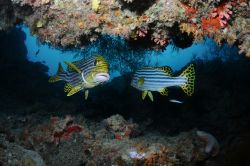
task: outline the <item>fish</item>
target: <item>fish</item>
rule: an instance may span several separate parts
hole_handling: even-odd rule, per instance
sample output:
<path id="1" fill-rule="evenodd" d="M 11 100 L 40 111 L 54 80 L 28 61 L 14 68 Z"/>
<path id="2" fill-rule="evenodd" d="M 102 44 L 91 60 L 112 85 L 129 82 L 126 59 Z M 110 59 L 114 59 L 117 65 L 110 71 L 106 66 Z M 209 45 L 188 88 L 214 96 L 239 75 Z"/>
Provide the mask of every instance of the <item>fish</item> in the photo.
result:
<path id="1" fill-rule="evenodd" d="M 168 87 L 180 87 L 188 96 L 192 96 L 194 92 L 195 74 L 194 64 L 190 64 L 180 75 L 176 76 L 174 76 L 172 70 L 169 66 L 159 67 L 145 67 L 136 71 L 133 76 L 131 82 L 131 86 L 141 91 L 142 91 L 142 99 L 144 100 L 147 95 L 153 103 L 154 100 L 153 97 L 152 92 L 156 91 L 160 93 L 161 95 L 166 96 L 168 95 Z"/>
<path id="2" fill-rule="evenodd" d="M 94 12 L 98 11 L 98 10 L 100 6 L 100 0 L 92 0 L 92 10 L 96 11 Z"/>
<path id="3" fill-rule="evenodd" d="M 38 53 L 39 55 L 40 49 L 38 49 L 35 54 L 37 57 Z"/>
<path id="4" fill-rule="evenodd" d="M 169 102 L 180 104 L 184 103 L 182 102 L 184 101 L 180 101 L 175 99 L 170 99 Z"/>
<path id="5" fill-rule="evenodd" d="M 49 82 L 52 83 L 59 81 L 65 81 L 66 83 L 64 87 L 64 92 L 66 92 L 67 96 L 71 96 L 75 94 L 80 91 L 84 91 L 85 95 L 85 99 L 87 100 L 89 92 L 89 89 L 93 88 L 103 83 L 108 81 L 110 79 L 108 65 L 107 61 L 100 55 L 96 55 L 88 58 L 87 59 L 83 59 L 78 61 L 70 62 L 65 61 L 64 63 L 67 65 L 67 69 L 65 72 L 60 62 L 58 65 L 58 69 L 56 74 L 49 79 Z"/>

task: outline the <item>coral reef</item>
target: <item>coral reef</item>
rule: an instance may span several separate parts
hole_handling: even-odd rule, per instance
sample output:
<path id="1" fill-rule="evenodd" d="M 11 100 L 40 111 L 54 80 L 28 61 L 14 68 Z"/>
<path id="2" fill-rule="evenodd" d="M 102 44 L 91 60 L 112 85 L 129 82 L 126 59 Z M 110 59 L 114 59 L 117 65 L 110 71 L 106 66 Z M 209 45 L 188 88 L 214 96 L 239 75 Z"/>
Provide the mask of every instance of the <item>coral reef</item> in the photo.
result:
<path id="1" fill-rule="evenodd" d="M 18 21 L 14 17 L 11 21 L 9 15 L 15 15 L 32 29 L 32 33 L 36 34 L 42 42 L 50 43 L 55 46 L 70 47 L 82 47 L 97 40 L 97 38 L 103 35 L 119 36 L 131 41 L 146 37 L 149 42 L 152 41 L 149 47 L 157 49 L 164 47 L 176 37 L 174 25 L 177 24 L 182 32 L 179 36 L 184 36 L 187 32 L 192 41 L 198 42 L 204 37 L 208 35 L 213 38 L 216 42 L 220 43 L 225 40 L 230 44 L 240 44 L 240 53 L 244 53 L 249 57 L 249 33 L 242 33 L 239 37 L 239 32 L 245 31 L 249 29 L 249 5 L 246 0 L 205 1 L 199 0 L 188 1 L 182 0 L 159 0 L 155 1 L 127 0 L 106 0 L 100 1 L 64 0 L 60 1 L 56 0 L 8 0 L 6 4 L 0 9 L 0 13 L 4 18 L 0 24 L 0 29 L 5 29 Z M 246 22 L 239 28 L 240 22 Z M 25 12 L 27 9 L 32 12 Z M 138 46 L 141 42 L 138 40 Z"/>
<path id="2" fill-rule="evenodd" d="M 73 123 L 73 119 L 71 116 L 67 116 L 63 119 L 59 119 L 58 117 L 52 117 L 49 123 L 41 124 L 37 126 L 33 126 L 32 128 L 26 129 L 22 132 L 20 137 L 22 141 L 25 145 L 32 145 L 42 143 L 53 143 L 57 145 L 61 142 L 70 140 L 72 137 L 73 133 L 78 133 L 89 138 L 91 137 L 91 134 L 83 126 L 76 124 Z"/>
<path id="3" fill-rule="evenodd" d="M 104 126 L 108 129 L 107 130 L 114 134 L 115 139 L 120 140 L 126 138 L 134 137 L 139 135 L 141 133 L 141 129 L 140 131 L 138 124 L 127 121 L 120 115 L 116 114 L 104 120 L 103 121 Z"/>
<path id="4" fill-rule="evenodd" d="M 48 70 L 43 64 L 30 62 L 26 58 L 27 51 L 24 44 L 25 36 L 16 28 L 10 33 L 0 33 L 0 46 L 1 54 L 0 59 L 1 69 L 0 124 L 0 165 L 7 165 L 20 163 L 24 165 L 42 164 L 54 166 L 107 165 L 170 165 L 233 166 L 237 165 L 248 166 L 250 162 L 249 158 L 250 138 L 250 112 L 249 97 L 250 91 L 249 87 L 250 77 L 246 77 L 250 71 L 250 59 L 245 57 L 225 56 L 226 62 L 220 59 L 209 61 L 196 61 L 197 75 L 196 94 L 191 98 L 187 98 L 174 89 L 169 89 L 169 95 L 182 100 L 183 104 L 172 103 L 159 95 L 155 96 L 157 103 L 145 102 L 137 99 L 142 95 L 129 86 L 130 75 L 126 75 L 116 78 L 102 87 L 93 90 L 93 97 L 87 102 L 82 102 L 81 96 L 75 96 L 71 99 L 67 97 L 57 89 L 63 88 L 59 85 L 52 88 L 47 84 L 48 76 L 44 73 Z M 115 138 L 115 133 L 121 133 L 131 126 L 132 131 L 143 131 L 138 135 L 126 137 L 119 139 Z M 221 144 L 218 152 L 218 142 Z M 126 120 L 132 118 L 133 120 Z"/>
<path id="5" fill-rule="evenodd" d="M 0 137 L 0 143 L 1 147 L 0 148 L 0 152 L 4 151 L 3 152 L 4 156 L 1 156 L 1 165 L 14 165 L 33 166 L 45 166 L 45 163 L 41 156 L 37 152 L 30 150 L 28 150 L 21 146 L 15 143 L 10 142 L 6 139 L 5 135 L 1 134 Z"/>

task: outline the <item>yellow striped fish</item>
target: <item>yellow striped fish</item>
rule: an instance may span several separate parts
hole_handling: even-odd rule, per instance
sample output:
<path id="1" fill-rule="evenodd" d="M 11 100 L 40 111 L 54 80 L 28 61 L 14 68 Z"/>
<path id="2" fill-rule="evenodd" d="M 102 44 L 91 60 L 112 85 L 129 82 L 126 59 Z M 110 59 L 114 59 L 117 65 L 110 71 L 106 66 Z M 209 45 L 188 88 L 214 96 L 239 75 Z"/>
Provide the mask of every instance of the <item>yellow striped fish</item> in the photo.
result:
<path id="1" fill-rule="evenodd" d="M 178 76 L 173 76 L 173 73 L 170 67 L 156 67 L 158 68 L 149 67 L 138 70 L 135 72 L 131 82 L 131 86 L 141 91 L 142 91 L 142 99 L 144 100 L 147 95 L 148 95 L 152 102 L 153 98 L 152 91 L 156 91 L 161 93 L 162 95 L 166 96 L 168 93 L 167 87 L 181 87 L 185 93 L 189 96 L 190 96 L 194 93 L 194 89 L 195 73 L 194 66 L 195 65 L 191 64 Z"/>
<path id="2" fill-rule="evenodd" d="M 70 96 L 82 90 L 85 91 L 85 99 L 89 98 L 88 97 L 88 93 L 89 93 L 88 89 L 92 88 L 104 82 L 108 81 L 110 77 L 108 73 L 108 65 L 106 61 L 102 56 L 98 55 L 99 56 L 94 56 L 89 58 L 85 60 L 81 60 L 73 62 L 63 62 L 68 65 L 67 71 L 64 71 L 61 64 L 59 62 L 57 74 L 51 77 L 49 80 L 50 83 L 56 82 L 62 80 L 66 82 L 66 84 L 63 91 L 67 92 L 67 96 Z"/>

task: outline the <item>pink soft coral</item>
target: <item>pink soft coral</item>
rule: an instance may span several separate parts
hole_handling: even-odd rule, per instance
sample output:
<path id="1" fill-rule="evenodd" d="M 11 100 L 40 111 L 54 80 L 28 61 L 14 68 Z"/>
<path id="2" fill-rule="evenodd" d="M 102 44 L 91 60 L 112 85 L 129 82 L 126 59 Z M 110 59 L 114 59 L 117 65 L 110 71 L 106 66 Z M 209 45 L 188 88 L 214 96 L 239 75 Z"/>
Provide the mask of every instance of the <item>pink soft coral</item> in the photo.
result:
<path id="1" fill-rule="evenodd" d="M 145 37 L 148 32 L 148 30 L 144 27 L 140 28 L 139 28 L 136 33 L 138 33 L 136 34 L 140 37 Z"/>
<path id="2" fill-rule="evenodd" d="M 156 44 L 161 46 L 162 47 L 166 45 L 167 41 L 167 39 L 158 37 L 154 38 L 151 39 L 156 43 Z"/>

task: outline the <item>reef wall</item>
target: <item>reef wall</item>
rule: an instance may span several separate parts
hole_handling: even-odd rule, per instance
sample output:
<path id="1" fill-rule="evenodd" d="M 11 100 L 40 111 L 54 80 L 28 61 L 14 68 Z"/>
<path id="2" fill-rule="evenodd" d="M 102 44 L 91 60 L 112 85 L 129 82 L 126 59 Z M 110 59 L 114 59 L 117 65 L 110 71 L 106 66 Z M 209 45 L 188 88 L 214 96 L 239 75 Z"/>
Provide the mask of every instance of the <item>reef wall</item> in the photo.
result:
<path id="1" fill-rule="evenodd" d="M 205 35 L 211 37 L 219 44 L 226 41 L 230 45 L 235 44 L 239 45 L 240 53 L 244 53 L 250 57 L 250 30 L 249 2 L 246 0 L 220 0 L 214 1 L 192 0 L 190 1 L 184 0 L 100 0 L 10 0 L 0 1 L 0 14 L 1 18 L 0 25 L 0 30 L 5 30 L 19 22 L 22 21 L 30 27 L 33 34 L 38 34 L 40 41 L 50 43 L 55 46 L 70 47 L 82 47 L 97 40 L 97 38 L 104 34 L 119 36 L 124 38 L 133 45 L 139 46 L 147 44 L 147 48 L 161 49 L 169 43 L 173 43 L 178 47 L 184 48 L 190 46 L 192 42 L 198 42 L 202 40 Z"/>

